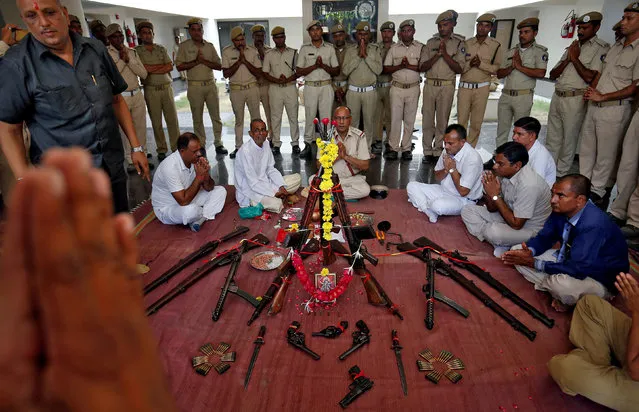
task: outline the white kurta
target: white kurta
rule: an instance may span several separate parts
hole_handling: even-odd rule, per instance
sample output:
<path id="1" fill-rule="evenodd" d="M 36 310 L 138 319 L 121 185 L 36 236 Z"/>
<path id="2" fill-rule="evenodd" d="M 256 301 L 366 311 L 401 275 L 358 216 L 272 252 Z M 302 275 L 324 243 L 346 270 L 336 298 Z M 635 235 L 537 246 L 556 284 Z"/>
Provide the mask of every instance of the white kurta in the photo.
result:
<path id="1" fill-rule="evenodd" d="M 427 184 L 416 182 L 410 182 L 407 186 L 408 199 L 413 205 L 429 217 L 430 222 L 435 223 L 440 215 L 459 215 L 463 207 L 474 202 L 482 196 L 482 188 L 481 177 L 483 169 L 483 163 L 480 155 L 469 143 L 465 143 L 461 150 L 452 157 L 456 162 L 456 168 L 461 175 L 460 184 L 470 190 L 467 196 L 460 195 L 450 174 L 445 177 L 439 184 Z M 435 171 L 444 170 L 443 153 L 435 166 Z"/>
<path id="2" fill-rule="evenodd" d="M 528 152 L 529 156 L 529 160 L 528 164 L 541 176 L 543 177 L 550 187 L 552 187 L 556 180 L 556 165 L 551 154 L 546 147 L 537 140 L 536 141 Z"/>
<path id="3" fill-rule="evenodd" d="M 226 197 L 226 188 L 217 185 L 211 192 L 201 189 L 190 204 L 185 206 L 180 206 L 171 193 L 173 193 L 188 189 L 196 178 L 196 174 L 194 164 L 187 168 L 177 150 L 167 157 L 158 167 L 154 175 L 151 196 L 153 208 L 158 220 L 165 224 L 180 224 L 187 225 L 203 218 L 211 220 L 222 210 Z"/>

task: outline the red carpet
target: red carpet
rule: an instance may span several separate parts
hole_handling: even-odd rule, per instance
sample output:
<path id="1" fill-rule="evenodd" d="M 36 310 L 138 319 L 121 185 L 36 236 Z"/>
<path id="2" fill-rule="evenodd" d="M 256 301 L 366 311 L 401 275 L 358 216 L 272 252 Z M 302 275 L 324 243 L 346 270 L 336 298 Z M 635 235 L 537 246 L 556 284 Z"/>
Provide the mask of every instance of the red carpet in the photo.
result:
<path id="1" fill-rule="evenodd" d="M 300 313 L 299 305 L 308 297 L 297 279 L 292 282 L 283 312 L 270 318 L 265 312 L 250 328 L 245 325 L 253 311 L 252 307 L 235 295 L 229 295 L 220 320 L 212 323 L 211 314 L 229 267 L 219 268 L 150 318 L 174 395 L 181 411 L 255 411 L 272 410 L 301 411 L 340 410 L 338 402 L 348 391 L 348 369 L 356 363 L 375 383 L 373 389 L 355 401 L 349 410 L 421 410 L 454 411 L 466 410 L 495 411 L 505 410 L 582 411 L 604 409 L 586 400 L 563 395 L 549 376 L 545 364 L 555 354 L 567 352 L 571 347 L 568 340 L 569 316 L 551 311 L 548 296 L 535 291 L 513 268 L 503 266 L 492 254 L 492 248 L 469 236 L 459 217 L 444 217 L 436 224 L 432 224 L 407 202 L 405 191 L 391 190 L 387 199 L 382 201 L 366 199 L 357 203 L 348 203 L 349 211 L 375 210 L 375 222 L 390 220 L 394 231 L 402 233 L 407 242 L 425 235 L 446 248 L 457 248 L 486 269 L 526 300 L 556 321 L 554 329 L 548 329 L 469 273 L 461 271 L 538 335 L 534 342 L 529 341 L 455 283 L 441 276 L 437 278 L 437 289 L 469 310 L 471 314 L 467 320 L 441 304 L 436 304 L 434 329 L 429 331 L 424 327 L 425 298 L 420 289 L 425 282 L 425 264 L 410 256 L 381 257 L 378 267 L 368 266 L 405 316 L 404 322 L 392 316 L 384 309 L 367 305 L 361 282 L 356 278 L 336 307 L 309 315 Z M 231 231 L 235 223 L 251 227 L 248 238 L 261 231 L 274 241 L 276 218 L 266 221 L 241 221 L 237 215 L 238 207 L 229 191 L 228 205 L 218 218 L 205 224 L 197 235 L 184 227 L 163 225 L 155 219 L 140 232 L 141 261 L 152 269 L 145 277 L 149 282 L 200 245 Z M 417 354 L 427 347 L 435 353 L 446 348 L 466 364 L 462 381 L 455 385 L 443 378 L 437 386 L 426 380 L 416 367 Z M 205 377 L 195 374 L 189 362 L 204 342 L 230 342 L 232 351 L 237 351 L 237 360 L 223 376 L 212 371 Z M 275 272 L 259 272 L 249 267 L 248 260 L 258 249 L 245 255 L 236 277 L 239 287 L 256 296 L 265 292 Z M 293 319 L 300 322 L 309 347 L 323 357 L 317 362 L 285 343 L 286 328 Z M 336 358 L 351 345 L 351 334 L 358 319 L 363 319 L 372 331 L 371 343 L 342 362 Z M 402 354 L 408 382 L 408 397 L 403 398 L 390 337 L 391 329 L 397 329 L 403 349 Z M 267 332 L 248 390 L 243 390 L 243 382 L 259 327 L 266 324 Z M 350 321 L 347 333 L 334 340 L 310 337 L 311 333 L 341 320 Z M 148 305 L 193 271 L 199 262 L 147 297 Z M 374 254 L 388 253 L 376 240 L 365 242 Z M 339 274 L 346 263 L 339 257 L 332 269 Z M 305 261 L 310 272 L 317 268 L 315 256 Z M 218 248 L 217 253 L 233 245 L 227 242 Z"/>

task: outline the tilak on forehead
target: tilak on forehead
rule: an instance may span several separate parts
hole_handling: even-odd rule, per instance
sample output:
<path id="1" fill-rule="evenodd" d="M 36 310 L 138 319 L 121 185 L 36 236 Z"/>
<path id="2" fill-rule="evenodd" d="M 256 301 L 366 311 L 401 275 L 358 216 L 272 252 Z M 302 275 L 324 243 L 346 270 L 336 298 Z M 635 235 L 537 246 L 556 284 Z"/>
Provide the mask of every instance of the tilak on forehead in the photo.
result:
<path id="1" fill-rule="evenodd" d="M 36 11 L 40 10 L 39 9 L 39 5 L 37 1 L 33 1 L 33 6 Z"/>

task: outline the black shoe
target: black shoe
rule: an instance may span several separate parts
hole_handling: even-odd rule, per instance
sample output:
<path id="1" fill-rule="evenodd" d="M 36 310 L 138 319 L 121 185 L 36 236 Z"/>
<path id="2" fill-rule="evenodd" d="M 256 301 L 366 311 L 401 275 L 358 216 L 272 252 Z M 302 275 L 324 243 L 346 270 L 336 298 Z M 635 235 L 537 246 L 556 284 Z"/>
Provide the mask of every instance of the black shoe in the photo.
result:
<path id="1" fill-rule="evenodd" d="M 591 201 L 599 208 L 603 211 L 605 212 L 607 210 L 609 201 L 610 200 L 609 196 L 604 195 L 604 197 L 602 197 L 595 193 L 591 193 Z"/>
<path id="2" fill-rule="evenodd" d="M 311 144 L 305 143 L 305 147 L 304 148 L 299 154 L 300 157 L 309 159 L 312 155 Z"/>
<path id="3" fill-rule="evenodd" d="M 413 158 L 413 156 L 411 152 L 405 151 L 407 152 L 402 152 L 401 156 L 401 160 L 404 161 L 411 161 Z"/>
<path id="4" fill-rule="evenodd" d="M 639 228 L 635 226 L 628 224 L 621 228 L 621 231 L 626 239 L 631 239 L 639 237 Z"/>
<path id="5" fill-rule="evenodd" d="M 152 155 L 149 153 L 146 154 L 146 155 L 148 159 L 152 158 Z"/>
<path id="6" fill-rule="evenodd" d="M 275 146 L 271 148 L 271 150 L 274 156 L 275 155 L 280 155 L 280 147 L 275 147 Z"/>
<path id="7" fill-rule="evenodd" d="M 220 154 L 224 155 L 228 154 L 228 150 L 222 145 L 218 146 L 217 145 L 215 149 L 216 153 L 216 154 Z"/>
<path id="8" fill-rule="evenodd" d="M 292 153 L 298 155 L 300 154 L 301 150 L 299 146 L 300 145 L 293 145 L 292 148 Z"/>
<path id="9" fill-rule="evenodd" d="M 392 150 L 390 145 L 387 141 L 384 146 L 384 151 L 387 152 L 391 150 Z"/>
<path id="10" fill-rule="evenodd" d="M 384 158 L 387 160 L 397 160 L 398 158 L 398 152 L 393 150 L 389 150 L 384 153 Z"/>
<path id="11" fill-rule="evenodd" d="M 626 222 L 625 220 L 618 218 L 611 213 L 609 211 L 607 214 L 612 221 L 619 227 L 624 227 Z"/>
<path id="12" fill-rule="evenodd" d="M 415 148 L 415 143 L 411 143 L 411 153 Z"/>
<path id="13" fill-rule="evenodd" d="M 153 171 L 155 167 L 153 163 L 148 163 L 148 165 L 150 172 L 152 169 Z"/>
<path id="14" fill-rule="evenodd" d="M 166 153 L 158 153 L 158 162 L 162 162 L 166 157 Z"/>
<path id="15" fill-rule="evenodd" d="M 235 149 L 229 156 L 232 160 L 233 159 L 235 158 L 237 153 L 239 149 Z"/>
<path id="16" fill-rule="evenodd" d="M 371 153 L 374 154 L 381 154 L 382 152 L 382 142 L 380 141 L 376 141 L 378 142 L 374 142 L 371 146 Z"/>

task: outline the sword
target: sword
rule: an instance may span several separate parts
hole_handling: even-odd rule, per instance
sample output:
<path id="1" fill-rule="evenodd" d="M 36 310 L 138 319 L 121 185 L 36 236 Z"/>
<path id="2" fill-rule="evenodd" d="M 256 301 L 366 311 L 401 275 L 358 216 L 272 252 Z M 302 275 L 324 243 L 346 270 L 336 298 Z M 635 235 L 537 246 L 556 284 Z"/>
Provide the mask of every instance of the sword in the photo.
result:
<path id="1" fill-rule="evenodd" d="M 399 343 L 398 335 L 396 330 L 392 330 L 391 334 L 392 336 L 392 345 L 391 349 L 395 352 L 396 360 L 399 371 L 400 379 L 403 392 L 405 397 L 407 395 L 407 385 L 405 373 L 401 355 L 401 350 L 402 348 Z"/>
<path id="2" fill-rule="evenodd" d="M 265 343 L 264 336 L 266 331 L 266 327 L 264 325 L 260 327 L 258 335 L 254 342 L 255 346 L 252 356 L 244 382 L 244 389 L 247 389 L 255 363 L 259 353 L 261 346 Z"/>

